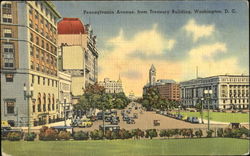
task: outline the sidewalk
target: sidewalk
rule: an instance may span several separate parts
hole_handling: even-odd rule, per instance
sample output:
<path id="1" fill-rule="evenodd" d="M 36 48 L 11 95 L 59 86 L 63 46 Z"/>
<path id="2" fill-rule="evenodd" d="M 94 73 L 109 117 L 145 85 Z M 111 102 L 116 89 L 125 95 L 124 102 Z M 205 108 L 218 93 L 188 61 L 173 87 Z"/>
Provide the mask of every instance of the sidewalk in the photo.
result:
<path id="1" fill-rule="evenodd" d="M 37 130 L 41 128 L 42 128 L 42 126 L 52 127 L 55 126 L 64 126 L 64 121 L 60 121 L 60 122 L 51 123 L 49 124 L 43 125 L 32 127 L 31 126 L 31 130 Z M 67 120 L 66 121 L 66 126 L 70 126 L 71 120 L 69 119 Z M 29 128 L 27 127 L 12 127 L 15 129 L 16 128 L 20 128 L 24 130 L 27 130 Z"/>

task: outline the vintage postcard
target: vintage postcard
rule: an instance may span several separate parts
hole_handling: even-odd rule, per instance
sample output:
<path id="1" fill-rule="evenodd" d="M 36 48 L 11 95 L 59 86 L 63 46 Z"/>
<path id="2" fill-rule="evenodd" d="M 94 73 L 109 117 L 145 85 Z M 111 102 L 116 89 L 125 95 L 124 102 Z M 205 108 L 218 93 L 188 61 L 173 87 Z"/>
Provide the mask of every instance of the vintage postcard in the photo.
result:
<path id="1" fill-rule="evenodd" d="M 165 155 L 249 155 L 249 4 L 246 0 L 193 0 L 143 1 L 137 1 L 1 1 L 1 61 L 0 65 L 1 77 L 1 150 L 3 156 L 139 156 Z"/>

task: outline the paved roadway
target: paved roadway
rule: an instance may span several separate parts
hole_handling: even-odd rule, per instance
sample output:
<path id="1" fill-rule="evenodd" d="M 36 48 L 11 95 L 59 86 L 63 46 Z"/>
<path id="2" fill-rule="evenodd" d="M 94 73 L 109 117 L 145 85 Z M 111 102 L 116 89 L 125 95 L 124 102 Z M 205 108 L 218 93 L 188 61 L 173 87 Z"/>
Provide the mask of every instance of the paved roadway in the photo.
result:
<path id="1" fill-rule="evenodd" d="M 194 124 L 187 122 L 168 117 L 158 114 L 152 111 L 146 111 L 142 110 L 142 113 L 140 113 L 141 109 L 137 110 L 135 110 L 135 107 L 132 107 L 132 110 L 130 114 L 129 115 L 133 116 L 133 113 L 137 113 L 138 115 L 138 119 L 135 119 L 135 124 L 128 124 L 122 120 L 121 110 L 118 110 L 118 115 L 120 119 L 120 123 L 119 124 L 120 128 L 125 128 L 123 129 L 129 130 L 139 128 L 143 130 L 148 129 L 154 129 L 152 128 L 159 129 L 169 129 L 180 128 L 178 129 L 185 128 L 200 128 L 205 129 L 207 128 L 207 124 Z M 83 130 L 84 131 L 91 131 L 95 129 L 99 129 L 99 125 L 101 125 L 103 124 L 102 120 L 97 120 L 99 121 L 94 122 L 93 126 L 89 128 L 75 128 L 75 131 Z M 226 127 L 229 125 L 227 124 L 221 124 L 217 123 L 219 124 L 211 124 L 210 126 L 211 128 L 216 127 Z M 154 126 L 153 123 L 154 120 L 159 120 L 160 122 L 160 126 Z M 124 110 L 126 110 L 133 105 L 133 104 L 133 102 L 128 105 L 128 107 Z M 134 103 L 136 105 L 140 108 L 140 104 L 136 103 Z M 108 124 L 110 123 L 106 123 L 104 124 Z"/>

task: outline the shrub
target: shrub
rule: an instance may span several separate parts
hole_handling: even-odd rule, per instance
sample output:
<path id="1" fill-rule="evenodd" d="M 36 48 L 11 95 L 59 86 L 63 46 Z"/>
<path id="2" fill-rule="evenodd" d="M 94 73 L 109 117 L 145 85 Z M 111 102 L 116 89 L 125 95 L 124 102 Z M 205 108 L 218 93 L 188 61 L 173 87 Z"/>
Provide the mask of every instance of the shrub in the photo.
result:
<path id="1" fill-rule="evenodd" d="M 131 137 L 133 137 L 137 139 L 140 139 L 138 138 L 144 137 L 144 131 L 143 131 L 138 128 L 136 129 L 131 130 Z"/>
<path id="2" fill-rule="evenodd" d="M 152 139 L 153 137 L 157 137 L 157 133 L 156 129 L 150 129 L 146 130 L 146 136 L 144 137 Z"/>
<path id="3" fill-rule="evenodd" d="M 161 137 L 165 137 L 166 135 L 166 130 L 160 130 L 159 136 Z"/>
<path id="4" fill-rule="evenodd" d="M 118 132 L 116 132 L 112 131 L 111 135 L 111 139 L 119 139 L 119 137 Z"/>
<path id="5" fill-rule="evenodd" d="M 27 141 L 34 141 L 37 135 L 33 132 L 32 133 L 26 134 L 25 135 L 24 140 Z"/>
<path id="6" fill-rule="evenodd" d="M 90 134 L 91 139 L 95 140 L 99 140 L 103 138 L 104 137 L 103 132 L 104 131 L 98 130 L 93 130 L 95 131 L 91 131 Z"/>
<path id="7" fill-rule="evenodd" d="M 218 128 L 217 131 L 217 136 L 219 137 L 223 137 L 223 128 Z"/>
<path id="8" fill-rule="evenodd" d="M 201 129 L 200 129 L 196 131 L 195 132 L 195 137 L 196 135 L 198 139 L 198 137 L 201 138 L 203 134 L 203 133 Z"/>
<path id="9" fill-rule="evenodd" d="M 39 139 L 40 140 L 49 141 L 56 140 L 58 136 L 57 131 L 53 128 L 43 128 L 40 130 Z"/>
<path id="10" fill-rule="evenodd" d="M 22 138 L 22 134 L 18 132 L 10 132 L 9 134 L 8 132 L 7 139 L 7 140 L 14 141 L 20 141 Z"/>
<path id="11" fill-rule="evenodd" d="M 126 139 L 131 138 L 131 134 L 129 133 L 130 132 L 124 129 L 122 129 L 119 131 L 119 135 L 121 139 Z"/>
<path id="12" fill-rule="evenodd" d="M 240 134 L 241 132 L 242 136 L 249 137 L 250 133 L 250 130 L 246 129 L 248 128 L 243 127 L 241 128 L 240 129 Z"/>
<path id="13" fill-rule="evenodd" d="M 172 136 L 173 135 L 172 130 L 166 130 L 165 136 L 169 137 L 168 138 Z"/>
<path id="14" fill-rule="evenodd" d="M 112 139 L 112 137 L 111 134 L 112 136 L 112 131 L 108 130 L 105 132 L 105 138 L 108 139 Z"/>
<path id="15" fill-rule="evenodd" d="M 89 139 L 89 135 L 88 132 L 78 131 L 80 132 L 76 132 L 73 136 L 73 139 L 76 140 L 88 140 Z"/>
<path id="16" fill-rule="evenodd" d="M 210 138 L 212 137 L 212 133 L 215 131 L 211 130 L 208 130 L 207 133 L 207 137 Z"/>
<path id="17" fill-rule="evenodd" d="M 58 135 L 58 140 L 68 140 L 72 137 L 71 136 L 70 132 L 64 131 L 60 131 Z"/>
<path id="18" fill-rule="evenodd" d="M 228 128 L 224 129 L 224 137 L 232 137 L 232 129 L 231 128 Z"/>

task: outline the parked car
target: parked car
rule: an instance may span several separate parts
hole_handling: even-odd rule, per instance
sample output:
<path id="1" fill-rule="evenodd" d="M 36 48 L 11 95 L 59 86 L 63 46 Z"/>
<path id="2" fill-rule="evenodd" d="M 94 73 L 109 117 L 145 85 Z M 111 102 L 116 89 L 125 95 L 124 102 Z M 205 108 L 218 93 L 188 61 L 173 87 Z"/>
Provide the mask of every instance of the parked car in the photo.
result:
<path id="1" fill-rule="evenodd" d="M 84 119 L 86 120 L 81 120 L 81 121 L 78 125 L 78 127 L 90 127 L 94 124 L 88 119 Z"/>
<path id="2" fill-rule="evenodd" d="M 184 115 L 178 114 L 176 119 L 181 120 L 182 120 L 183 116 Z"/>
<path id="3" fill-rule="evenodd" d="M 105 116 L 105 122 L 111 122 L 112 118 L 112 116 Z"/>
<path id="4" fill-rule="evenodd" d="M 112 119 L 110 123 L 112 125 L 118 125 L 119 121 L 115 119 Z"/>
<path id="5" fill-rule="evenodd" d="M 181 119 L 184 121 L 187 121 L 187 118 L 189 117 L 185 116 Z"/>
<path id="6" fill-rule="evenodd" d="M 62 131 L 67 131 L 71 133 L 72 135 L 74 131 L 73 132 L 73 127 L 69 126 L 52 126 L 54 127 L 50 127 L 53 128 L 59 131 L 59 132 Z"/>
<path id="7" fill-rule="evenodd" d="M 160 120 L 154 120 L 153 123 L 154 126 L 160 126 Z"/>
<path id="8" fill-rule="evenodd" d="M 3 120 L 2 122 L 1 120 L 1 128 L 8 129 L 12 128 L 11 127 L 9 123 L 7 121 Z"/>
<path id="9" fill-rule="evenodd" d="M 130 118 L 125 122 L 128 124 L 135 124 L 135 123 L 134 119 Z"/>
<path id="10" fill-rule="evenodd" d="M 133 116 L 134 119 L 137 119 L 138 118 L 138 114 L 136 113 L 134 113 Z"/>
<path id="11" fill-rule="evenodd" d="M 187 121 L 186 119 L 187 122 L 192 122 L 192 117 L 187 117 Z"/>
<path id="12" fill-rule="evenodd" d="M 112 120 L 118 120 L 116 121 L 120 122 L 120 120 L 118 116 L 114 116 L 113 115 Z"/>
<path id="13" fill-rule="evenodd" d="M 192 117 L 192 123 L 199 123 L 199 121 L 198 117 Z"/>
<path id="14" fill-rule="evenodd" d="M 120 126 L 116 125 L 104 125 L 104 127 L 105 131 L 110 130 L 110 131 L 114 131 L 118 132 L 120 130 Z M 99 125 L 99 130 L 103 130 L 103 125 Z"/>
<path id="15" fill-rule="evenodd" d="M 129 120 L 129 117 L 128 116 L 124 116 L 123 119 L 123 121 L 125 121 Z"/>

